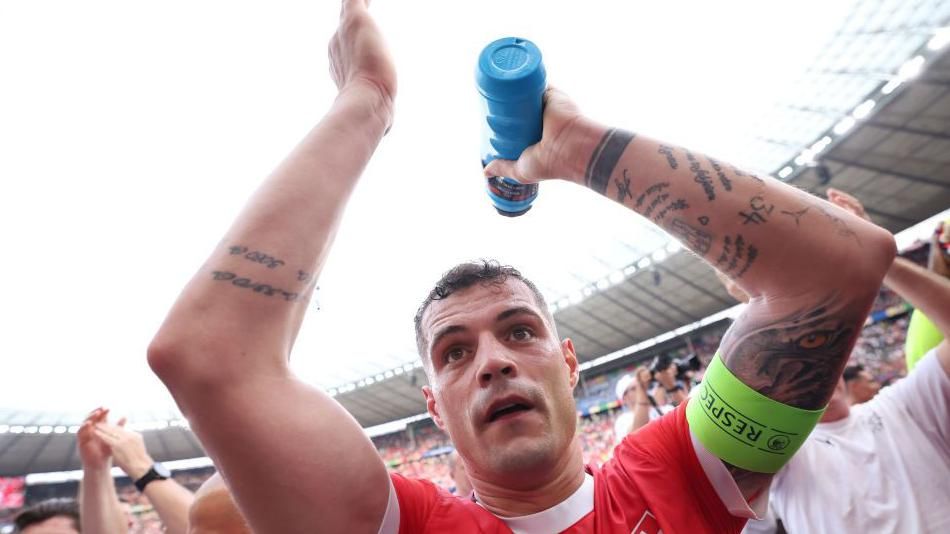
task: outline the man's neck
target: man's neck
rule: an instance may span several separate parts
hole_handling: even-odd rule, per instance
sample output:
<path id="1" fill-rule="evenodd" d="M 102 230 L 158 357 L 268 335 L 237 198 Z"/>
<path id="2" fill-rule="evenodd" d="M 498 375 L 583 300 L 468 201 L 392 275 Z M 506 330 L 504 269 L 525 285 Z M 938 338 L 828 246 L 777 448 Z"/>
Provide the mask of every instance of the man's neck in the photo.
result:
<path id="1" fill-rule="evenodd" d="M 500 517 L 516 517 L 536 513 L 552 507 L 565 500 L 580 488 L 584 479 L 584 468 L 582 454 L 578 443 L 575 439 L 561 461 L 550 469 L 544 471 L 547 478 L 537 478 L 538 483 L 529 489 L 512 489 L 503 483 L 499 484 L 494 481 L 472 478 L 472 482 L 478 502 L 487 510 Z"/>

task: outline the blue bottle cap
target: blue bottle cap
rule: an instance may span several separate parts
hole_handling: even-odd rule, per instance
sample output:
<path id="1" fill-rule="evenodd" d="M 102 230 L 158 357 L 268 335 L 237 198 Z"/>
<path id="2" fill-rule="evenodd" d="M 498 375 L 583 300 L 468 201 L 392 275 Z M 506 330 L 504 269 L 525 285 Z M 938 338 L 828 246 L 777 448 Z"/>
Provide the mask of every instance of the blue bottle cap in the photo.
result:
<path id="1" fill-rule="evenodd" d="M 532 42 L 521 38 L 507 37 L 495 41 L 484 48 L 480 54 L 476 71 L 476 80 L 479 90 L 486 98 L 509 101 L 518 100 L 538 94 L 544 91 L 546 84 L 546 74 L 539 48 Z"/>

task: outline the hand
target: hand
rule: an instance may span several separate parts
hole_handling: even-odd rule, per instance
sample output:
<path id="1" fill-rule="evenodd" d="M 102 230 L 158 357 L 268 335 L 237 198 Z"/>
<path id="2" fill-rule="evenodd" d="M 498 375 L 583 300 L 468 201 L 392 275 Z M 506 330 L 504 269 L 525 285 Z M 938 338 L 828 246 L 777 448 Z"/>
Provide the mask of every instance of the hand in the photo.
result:
<path id="1" fill-rule="evenodd" d="M 83 422 L 77 434 L 77 443 L 79 455 L 84 469 L 106 469 L 110 468 L 112 454 L 108 445 L 95 434 L 95 425 L 105 421 L 110 410 L 100 407 L 92 411 Z"/>
<path id="2" fill-rule="evenodd" d="M 522 183 L 533 183 L 548 179 L 565 179 L 582 183 L 587 161 L 579 161 L 578 157 L 584 157 L 576 147 L 576 136 L 583 130 L 582 123 L 587 126 L 578 108 L 566 94 L 550 86 L 544 94 L 542 136 L 540 142 L 524 150 L 517 161 L 495 159 L 484 168 L 485 177 L 502 176 L 512 178 Z"/>
<path id="3" fill-rule="evenodd" d="M 649 370 L 644 366 L 639 366 L 635 371 L 635 376 L 638 383 L 641 389 L 646 392 L 651 381 L 652 380 L 652 376 Z"/>
<path id="4" fill-rule="evenodd" d="M 828 188 L 826 193 L 828 200 L 832 203 L 853 214 L 870 222 L 872 222 L 865 210 L 861 202 L 853 196 L 833 188 Z"/>
<path id="5" fill-rule="evenodd" d="M 382 115 L 388 127 L 392 123 L 393 104 L 397 87 L 395 68 L 380 31 L 368 10 L 369 0 L 343 0 L 339 26 L 329 43 L 329 51 L 331 75 L 341 94 L 349 90 L 367 88 L 378 95 L 380 101 L 376 103 L 376 111 Z"/>
<path id="6" fill-rule="evenodd" d="M 124 428 L 125 419 L 121 419 L 115 426 L 106 422 L 101 422 L 95 425 L 95 433 L 110 449 L 116 463 L 133 481 L 141 478 L 153 465 L 154 461 L 148 454 L 141 434 Z"/>

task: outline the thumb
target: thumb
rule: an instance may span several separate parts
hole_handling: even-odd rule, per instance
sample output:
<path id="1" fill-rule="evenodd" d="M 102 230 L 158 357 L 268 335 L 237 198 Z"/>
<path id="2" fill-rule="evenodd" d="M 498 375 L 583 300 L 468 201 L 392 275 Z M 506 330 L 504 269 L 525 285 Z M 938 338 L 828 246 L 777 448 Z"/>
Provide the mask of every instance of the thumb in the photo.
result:
<path id="1" fill-rule="evenodd" d="M 511 160 L 495 159 L 488 164 L 484 169 L 485 178 L 498 177 L 508 177 L 520 181 L 524 178 L 519 168 L 518 161 Z"/>

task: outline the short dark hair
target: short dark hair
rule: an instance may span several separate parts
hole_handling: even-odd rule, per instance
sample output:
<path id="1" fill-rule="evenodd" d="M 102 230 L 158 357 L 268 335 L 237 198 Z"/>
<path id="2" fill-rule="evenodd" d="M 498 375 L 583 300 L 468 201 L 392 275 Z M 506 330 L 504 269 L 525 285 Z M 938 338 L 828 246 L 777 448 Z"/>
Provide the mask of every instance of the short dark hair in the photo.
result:
<path id="1" fill-rule="evenodd" d="M 80 531 L 79 507 L 76 499 L 60 498 L 43 501 L 22 511 L 15 517 L 14 521 L 16 528 L 16 532 L 21 532 L 28 527 L 45 521 L 54 517 L 63 516 L 71 518 L 76 531 Z"/>
<path id="2" fill-rule="evenodd" d="M 535 284 L 526 278 L 514 267 L 502 265 L 496 260 L 483 259 L 475 261 L 461 263 L 444 273 L 419 307 L 414 319 L 417 346 L 420 356 L 426 362 L 427 344 L 422 329 L 422 319 L 425 312 L 433 301 L 446 299 L 456 292 L 478 284 L 484 287 L 503 285 L 510 277 L 519 280 L 527 286 L 532 292 L 538 305 L 544 314 L 549 315 L 545 299 Z"/>
<path id="3" fill-rule="evenodd" d="M 651 372 L 659 372 L 663 371 L 667 369 L 674 364 L 673 360 L 670 356 L 666 354 L 662 354 L 655 357 L 652 362 L 650 368 Z"/>
<path id="4" fill-rule="evenodd" d="M 854 365 L 850 365 L 845 368 L 843 373 L 843 377 L 846 383 L 858 378 L 859 374 L 865 370 L 865 367 L 861 364 L 856 364 Z"/>

